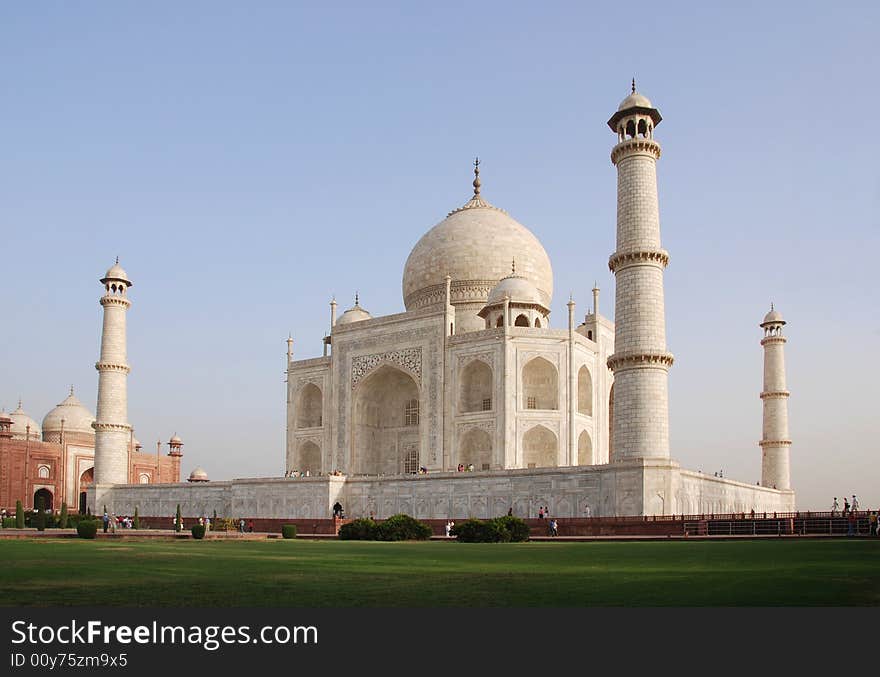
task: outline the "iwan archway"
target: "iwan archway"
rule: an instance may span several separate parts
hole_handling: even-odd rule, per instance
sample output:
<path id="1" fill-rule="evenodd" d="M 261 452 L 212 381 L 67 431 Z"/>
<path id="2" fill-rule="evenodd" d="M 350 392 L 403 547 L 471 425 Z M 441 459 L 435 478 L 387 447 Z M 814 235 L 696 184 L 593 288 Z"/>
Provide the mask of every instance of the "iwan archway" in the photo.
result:
<path id="1" fill-rule="evenodd" d="M 351 469 L 355 475 L 389 475 L 417 472 L 420 466 L 421 410 L 418 386 L 412 376 L 392 365 L 384 365 L 360 382 L 354 395 Z"/>

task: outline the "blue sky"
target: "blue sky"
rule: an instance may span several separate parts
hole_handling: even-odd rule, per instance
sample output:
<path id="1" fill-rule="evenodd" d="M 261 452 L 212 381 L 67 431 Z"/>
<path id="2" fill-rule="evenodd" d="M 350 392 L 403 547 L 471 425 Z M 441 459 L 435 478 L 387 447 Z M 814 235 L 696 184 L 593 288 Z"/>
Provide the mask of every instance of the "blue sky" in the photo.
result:
<path id="1" fill-rule="evenodd" d="M 668 343 L 677 360 L 670 374 L 671 452 L 684 466 L 751 482 L 760 478 L 761 376 L 760 320 L 773 300 L 787 319 L 793 481 L 800 509 L 826 509 L 834 496 L 858 494 L 863 505 L 880 505 L 876 271 L 880 182 L 878 178 L 876 3 L 740 3 L 723 10 L 701 3 L 369 3 L 4 3 L 0 9 L 0 252 L 1 319 L 0 406 L 15 408 L 18 397 L 38 420 L 67 395 L 68 384 L 94 410 L 100 324 L 99 279 L 117 255 L 135 283 L 129 317 L 130 419 L 147 449 L 176 432 L 185 440 L 184 471 L 201 464 L 214 479 L 280 474 L 284 441 L 284 339 L 293 332 L 297 357 L 319 356 L 332 294 L 347 309 L 356 291 L 373 315 L 402 311 L 401 277 L 407 254 L 421 235 L 469 197 L 473 156 L 480 155 L 484 196 L 535 232 L 552 258 L 555 281 L 552 324 L 563 327 L 569 292 L 585 313 L 594 279 L 601 283 L 603 311 L 612 312 L 614 283 L 606 264 L 614 245 L 615 171 L 608 156 L 615 139 L 604 123 L 628 92 L 631 77 L 664 114 L 656 135 L 665 152 L 658 165 L 663 246 L 672 254 L 666 277 Z"/>

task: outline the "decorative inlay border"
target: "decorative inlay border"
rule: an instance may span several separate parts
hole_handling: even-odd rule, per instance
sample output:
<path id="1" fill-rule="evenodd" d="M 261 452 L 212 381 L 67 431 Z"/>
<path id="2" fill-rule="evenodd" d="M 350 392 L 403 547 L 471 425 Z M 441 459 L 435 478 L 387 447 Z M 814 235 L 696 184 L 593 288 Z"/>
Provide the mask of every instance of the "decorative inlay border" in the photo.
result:
<path id="1" fill-rule="evenodd" d="M 616 272 L 619 268 L 623 268 L 628 266 L 649 263 L 659 264 L 664 268 L 668 265 L 669 259 L 669 255 L 667 251 L 662 249 L 652 250 L 631 251 L 615 253 L 609 258 L 608 266 L 612 273 Z"/>
<path id="2" fill-rule="evenodd" d="M 625 367 L 635 367 L 655 365 L 660 365 L 667 368 L 672 366 L 674 359 L 673 354 L 666 352 L 642 351 L 630 352 L 626 351 L 616 353 L 608 358 L 607 363 L 608 367 L 613 371 Z"/>
<path id="3" fill-rule="evenodd" d="M 129 432 L 131 430 L 131 426 L 127 424 L 101 423 L 93 422 L 92 427 L 96 430 Z"/>
<path id="4" fill-rule="evenodd" d="M 118 296 L 102 296 L 99 303 L 103 306 L 112 305 L 117 305 L 126 308 L 130 307 L 131 303 L 128 299 Z"/>
<path id="5" fill-rule="evenodd" d="M 390 351 L 354 357 L 352 361 L 351 374 L 351 389 L 354 390 L 358 384 L 362 380 L 372 371 L 379 366 L 386 363 L 397 364 L 416 376 L 420 386 L 422 377 L 422 351 L 421 347 Z"/>
<path id="6" fill-rule="evenodd" d="M 758 442 L 758 445 L 762 447 L 769 446 L 791 446 L 792 442 L 791 440 L 762 440 Z"/>
<path id="7" fill-rule="evenodd" d="M 99 371 L 115 371 L 124 373 L 129 374 L 131 369 L 128 365 L 104 362 L 99 362 L 95 364 L 95 368 Z"/>
<path id="8" fill-rule="evenodd" d="M 786 336 L 774 335 L 776 336 L 768 336 L 762 339 L 760 343 L 763 346 L 769 344 L 783 344 L 787 342 Z"/>

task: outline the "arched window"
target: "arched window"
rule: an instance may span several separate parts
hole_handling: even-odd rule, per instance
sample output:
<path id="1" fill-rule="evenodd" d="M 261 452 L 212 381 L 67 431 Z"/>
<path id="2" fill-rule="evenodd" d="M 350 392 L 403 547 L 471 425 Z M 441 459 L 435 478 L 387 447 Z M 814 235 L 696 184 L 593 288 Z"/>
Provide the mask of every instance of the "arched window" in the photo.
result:
<path id="1" fill-rule="evenodd" d="M 534 326 L 537 328 L 541 328 L 542 325 L 541 324 L 540 319 L 536 317 L 534 322 Z"/>
<path id="2" fill-rule="evenodd" d="M 50 476 L 50 468 L 45 465 L 40 465 L 38 468 L 38 477 L 42 479 L 48 479 Z"/>
<path id="3" fill-rule="evenodd" d="M 464 413 L 469 412 L 491 410 L 493 393 L 493 373 L 491 367 L 482 360 L 476 359 L 468 363 L 461 371 L 459 397 L 459 412 Z"/>
<path id="4" fill-rule="evenodd" d="M 537 425 L 526 432 L 523 438 L 523 464 L 526 468 L 553 467 L 557 466 L 557 455 L 558 447 L 556 435 L 547 428 L 541 425 Z"/>
<path id="5" fill-rule="evenodd" d="M 592 452 L 592 442 L 588 432 L 585 430 L 580 433 L 578 440 L 578 465 L 593 465 Z"/>
<path id="6" fill-rule="evenodd" d="M 636 130 L 635 123 L 631 120 L 627 122 L 626 129 L 626 134 L 628 138 L 634 138 L 636 134 Z"/>
<path id="7" fill-rule="evenodd" d="M 473 463 L 475 469 L 484 470 L 489 470 L 492 458 L 492 440 L 491 436 L 487 431 L 477 428 L 470 428 L 461 438 L 459 445 L 458 458 L 458 462 L 466 467 Z"/>
<path id="8" fill-rule="evenodd" d="M 526 315 L 520 314 L 515 318 L 514 326 L 521 327 L 530 327 L 529 321 Z"/>
<path id="9" fill-rule="evenodd" d="M 299 394 L 297 410 L 297 428 L 322 427 L 322 394 L 320 389 L 314 384 L 309 383 L 303 387 Z"/>
<path id="10" fill-rule="evenodd" d="M 522 407 L 527 409 L 550 410 L 558 410 L 558 376 L 556 367 L 544 358 L 536 357 L 526 364 L 522 371 L 523 393 Z"/>
<path id="11" fill-rule="evenodd" d="M 311 441 L 305 441 L 300 446 L 298 452 L 297 467 L 293 468 L 301 473 L 308 471 L 312 474 L 322 473 L 321 451 L 319 446 Z"/>
<path id="12" fill-rule="evenodd" d="M 503 326 L 504 322 L 503 314 L 498 316 L 496 323 L 496 327 L 500 327 L 499 328 Z"/>
<path id="13" fill-rule="evenodd" d="M 590 373 L 586 366 L 582 366 L 578 373 L 578 401 L 577 410 L 579 413 L 591 416 L 593 412 L 592 381 Z"/>
<path id="14" fill-rule="evenodd" d="M 641 119 L 638 124 L 638 128 L 639 136 L 643 137 L 647 137 L 647 124 L 645 120 Z"/>
<path id="15" fill-rule="evenodd" d="M 138 478 L 139 484 L 149 484 L 151 480 L 150 475 L 146 473 L 141 473 Z"/>
<path id="16" fill-rule="evenodd" d="M 411 399 L 406 401 L 405 406 L 405 426 L 419 426 L 419 403 L 418 399 Z"/>

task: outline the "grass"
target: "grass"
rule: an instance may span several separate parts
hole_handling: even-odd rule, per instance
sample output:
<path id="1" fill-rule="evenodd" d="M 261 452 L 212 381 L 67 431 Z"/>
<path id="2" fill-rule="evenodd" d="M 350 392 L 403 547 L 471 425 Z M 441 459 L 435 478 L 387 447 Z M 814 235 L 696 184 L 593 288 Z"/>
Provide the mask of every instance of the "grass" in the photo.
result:
<path id="1" fill-rule="evenodd" d="M 3 566 L 0 606 L 42 606 L 349 607 L 424 607 L 751 606 L 880 606 L 880 577 L 876 576 L 880 539 L 797 539 L 793 540 L 472 544 L 439 542 L 385 543 L 296 540 L 238 541 L 145 541 L 19 540 L 0 542 Z"/>

